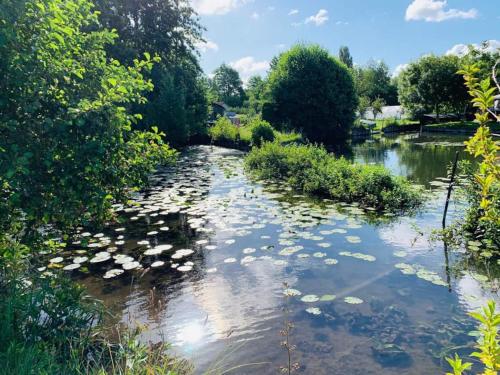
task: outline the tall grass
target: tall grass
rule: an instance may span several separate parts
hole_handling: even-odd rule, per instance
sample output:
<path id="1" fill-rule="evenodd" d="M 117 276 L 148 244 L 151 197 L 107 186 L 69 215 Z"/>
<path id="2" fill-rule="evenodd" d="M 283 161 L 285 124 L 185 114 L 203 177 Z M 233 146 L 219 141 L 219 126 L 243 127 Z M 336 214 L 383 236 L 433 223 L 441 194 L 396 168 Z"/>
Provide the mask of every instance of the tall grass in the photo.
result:
<path id="1" fill-rule="evenodd" d="M 163 344 L 152 346 L 143 344 L 138 341 L 139 330 L 125 330 L 117 326 L 105 329 L 103 323 L 104 310 L 99 302 L 88 297 L 82 288 L 67 278 L 56 274 L 42 274 L 37 271 L 30 272 L 30 266 L 23 262 L 4 261 L 0 260 L 0 331 L 2 336 L 0 342 L 0 374 L 30 375 L 35 374 L 119 374 L 139 375 L 160 374 L 170 375 L 187 374 L 191 372 L 191 367 L 187 362 L 176 359 L 168 353 L 168 346 Z M 119 339 L 111 341 L 107 338 L 110 328 Z"/>
<path id="2" fill-rule="evenodd" d="M 245 160 L 246 168 L 257 176 L 265 179 L 284 180 L 294 188 L 308 194 L 330 198 L 334 200 L 348 202 L 357 202 L 366 207 L 372 207 L 378 210 L 386 210 L 395 211 L 415 208 L 421 204 L 422 200 L 420 188 L 414 186 L 405 178 L 394 176 L 383 166 L 354 164 L 343 158 L 336 158 L 327 152 L 324 148 L 312 145 L 292 145 L 284 146 L 275 141 L 274 143 L 266 143 L 260 148 L 253 148 Z"/>

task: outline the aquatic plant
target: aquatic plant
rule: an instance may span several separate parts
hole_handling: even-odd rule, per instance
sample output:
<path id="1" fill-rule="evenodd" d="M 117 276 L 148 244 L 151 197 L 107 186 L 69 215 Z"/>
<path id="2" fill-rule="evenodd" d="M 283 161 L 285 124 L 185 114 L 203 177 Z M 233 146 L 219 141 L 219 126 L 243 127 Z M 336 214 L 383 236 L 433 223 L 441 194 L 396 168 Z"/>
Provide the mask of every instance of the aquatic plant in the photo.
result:
<path id="1" fill-rule="evenodd" d="M 280 343 L 285 349 L 287 353 L 287 364 L 280 368 L 282 373 L 286 373 L 289 375 L 300 368 L 299 362 L 293 362 L 292 357 L 292 353 L 296 348 L 296 346 L 291 344 L 290 335 L 295 325 L 290 321 L 289 316 L 289 307 L 288 305 L 290 296 L 295 295 L 300 295 L 300 292 L 290 289 L 288 283 L 283 283 L 284 291 L 283 296 L 284 294 L 285 305 L 283 309 L 285 317 L 284 320 L 284 328 L 280 331 L 280 335 L 284 337 L 284 340 Z M 289 293 L 289 291 L 299 292 L 297 294 L 293 293 Z"/>
<path id="2" fill-rule="evenodd" d="M 343 158 L 337 158 L 327 152 L 324 148 L 313 145 L 290 145 L 284 146 L 276 142 L 264 144 L 261 148 L 254 148 L 247 156 L 245 160 L 246 169 L 260 178 L 285 181 L 298 190 L 311 195 L 320 196 L 346 202 L 357 202 L 366 207 L 370 207 L 380 210 L 400 211 L 416 208 L 422 203 L 421 190 L 402 177 L 393 176 L 384 166 L 353 164 Z"/>
<path id="3" fill-rule="evenodd" d="M 485 375 L 496 375 L 500 369 L 500 348 L 498 331 L 500 323 L 500 314 L 496 313 L 496 305 L 494 301 L 489 301 L 487 306 L 483 307 L 482 312 L 478 312 L 470 313 L 470 316 L 480 322 L 478 329 L 479 335 L 477 341 L 476 350 L 471 356 L 478 358 L 481 363 L 483 368 L 480 374 Z M 461 375 L 472 367 L 472 363 L 463 361 L 456 353 L 454 358 L 446 358 L 453 370 L 453 373 L 447 373 L 447 375 Z"/>

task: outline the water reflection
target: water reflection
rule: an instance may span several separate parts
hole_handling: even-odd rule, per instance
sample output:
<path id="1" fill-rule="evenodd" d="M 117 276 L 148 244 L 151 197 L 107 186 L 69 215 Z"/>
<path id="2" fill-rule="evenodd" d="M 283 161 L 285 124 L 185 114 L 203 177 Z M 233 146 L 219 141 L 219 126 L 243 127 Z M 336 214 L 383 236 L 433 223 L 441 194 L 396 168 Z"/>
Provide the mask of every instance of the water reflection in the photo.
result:
<path id="1" fill-rule="evenodd" d="M 456 151 L 463 150 L 465 137 L 461 136 L 446 136 L 431 134 L 423 134 L 411 134 L 390 136 L 376 137 L 367 141 L 363 144 L 354 146 L 354 160 L 359 162 L 383 164 L 393 172 L 408 177 L 419 184 L 429 187 L 431 182 L 438 177 L 445 177 Z M 467 153 L 463 152 L 460 154 L 461 159 L 473 160 Z"/>
<path id="2" fill-rule="evenodd" d="M 242 153 L 218 148 L 196 147 L 186 152 L 176 168 L 160 171 L 153 179 L 151 189 L 136 196 L 133 206 L 117 208 L 121 224 L 111 225 L 105 232 L 119 253 L 128 254 L 141 263 L 142 270 L 128 272 L 114 280 L 103 281 L 102 275 L 114 265 L 107 263 L 78 276 L 92 294 L 104 300 L 120 320 L 129 324 L 146 323 L 149 327 L 142 337 L 149 341 L 170 340 L 180 353 L 192 359 L 200 373 L 214 365 L 221 368 L 263 361 L 265 365 L 245 367 L 244 374 L 276 374 L 287 359 L 280 343 L 284 318 L 283 309 L 286 302 L 295 326 L 291 339 L 297 348 L 293 355 L 305 373 L 380 374 L 400 374 L 443 373 L 443 358 L 451 348 L 470 343 L 471 339 L 465 333 L 473 327 L 462 301 L 463 279 L 450 279 L 454 292 L 448 293 L 448 278 L 443 250 L 440 244 L 429 245 L 429 231 L 439 226 L 444 196 L 439 186 L 430 194 L 425 210 L 417 216 L 396 219 L 391 223 L 370 224 L 369 214 L 355 205 L 336 204 L 330 201 L 309 199 L 281 185 L 250 180 L 242 170 Z M 406 135 L 393 138 L 378 138 L 352 146 L 353 159 L 367 163 L 379 163 L 426 186 L 439 177 L 446 177 L 446 167 L 463 139 Z M 173 248 L 155 256 L 144 256 L 144 251 L 167 243 Z M 301 294 L 286 300 L 283 294 L 284 282 Z M 185 249 L 193 250 L 192 254 L 176 259 L 173 255 Z M 123 245 L 115 245 L 119 233 L 124 236 Z M 160 268 L 151 267 L 157 260 L 165 263 Z M 318 308 L 319 315 L 309 314 L 309 308 Z M 370 257 L 352 257 L 345 254 L 362 254 Z M 451 215 L 461 214 L 458 205 Z M 146 239 L 149 245 L 138 245 Z M 349 304 L 352 300 L 364 303 Z"/>

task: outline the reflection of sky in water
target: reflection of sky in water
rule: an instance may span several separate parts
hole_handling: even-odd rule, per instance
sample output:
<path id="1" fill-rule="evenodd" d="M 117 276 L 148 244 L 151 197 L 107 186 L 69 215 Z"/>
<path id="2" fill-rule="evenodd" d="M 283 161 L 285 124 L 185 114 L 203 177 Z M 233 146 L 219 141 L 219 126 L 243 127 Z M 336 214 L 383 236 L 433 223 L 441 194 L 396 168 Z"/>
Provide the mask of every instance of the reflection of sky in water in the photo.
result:
<path id="1" fill-rule="evenodd" d="M 296 325 L 292 337 L 297 347 L 295 355 L 307 373 L 323 373 L 326 368 L 336 373 L 353 373 L 361 369 L 369 369 L 364 373 L 413 374 L 442 372 L 442 367 L 429 352 L 429 348 L 463 344 L 461 340 L 449 342 L 427 336 L 454 315 L 466 319 L 463 310 L 474 306 L 464 295 L 483 295 L 470 279 L 451 280 L 453 292 L 412 275 L 405 275 L 394 265 L 403 262 L 420 264 L 446 281 L 444 253 L 441 244 L 429 245 L 428 236 L 432 229 L 439 228 L 444 197 L 442 192 L 435 193 L 425 211 L 413 218 L 401 218 L 390 224 L 352 226 L 353 221 L 363 223 L 364 218 L 348 211 L 338 214 L 343 208 L 331 204 L 319 209 L 312 201 L 287 193 L 283 195 L 268 194 L 279 186 L 268 188 L 248 181 L 242 172 L 239 153 L 202 148 L 200 159 L 214 164 L 209 175 L 191 173 L 188 185 L 196 188 L 198 177 L 208 185 L 200 201 L 198 217 L 208 218 L 207 227 L 214 231 L 205 233 L 186 229 L 186 216 L 165 218 L 171 230 L 161 243 L 174 243 L 174 249 L 191 248 L 195 250 L 193 271 L 183 274 L 167 269 L 148 272 L 131 287 L 128 279 L 112 281 L 113 288 L 106 292 L 100 279 L 89 277 L 84 281 L 93 294 L 104 299 L 127 323 L 136 321 L 149 325 L 142 337 L 152 341 L 167 340 L 173 343 L 178 351 L 194 361 L 200 372 L 222 359 L 226 366 L 265 361 L 271 363 L 263 367 L 246 368 L 244 373 L 273 374 L 285 360 L 285 354 L 280 345 L 284 314 L 283 282 L 307 295 L 336 295 L 334 302 L 303 303 L 298 296 L 289 299 L 290 317 Z M 411 171 L 416 179 L 443 177 L 443 165 L 430 171 L 427 165 L 416 165 L 419 159 L 407 156 L 415 150 L 404 145 L 403 137 L 382 145 L 376 142 L 354 147 L 354 158 L 365 162 L 380 161 L 396 173 L 404 175 Z M 405 350 L 412 360 L 396 366 L 380 362 L 376 355 L 379 343 L 392 342 Z M 127 232 L 129 241 L 141 240 L 149 229 L 138 221 Z M 304 248 L 288 257 L 277 254 L 287 246 L 279 241 L 293 240 L 293 245 Z M 345 251 L 373 255 L 377 261 L 371 262 L 340 255 Z M 362 305 L 349 305 L 343 301 L 349 295 L 364 300 Z M 218 248 L 209 250 L 195 242 L 205 238 Z M 309 307 L 320 307 L 322 314 L 315 317 L 304 310 Z M 171 197 L 160 185 L 157 192 L 159 198 Z M 253 256 L 255 260 L 245 265 L 239 264 L 245 256 Z M 361 243 L 350 243 L 346 236 L 360 236 Z M 323 261 L 328 258 L 337 260 L 339 264 L 329 265 Z M 256 248 L 254 253 L 243 254 L 244 248 Z M 235 257 L 236 263 L 224 263 L 225 259 Z M 182 173 L 188 173 L 191 167 L 181 167 Z M 445 329 L 459 332 L 457 325 Z M 344 228 L 347 233 L 330 232 Z M 291 238 L 282 236 L 291 229 Z M 308 258 L 299 258 L 297 254 L 308 254 Z M 325 252 L 324 258 L 312 255 Z M 422 156 L 421 161 L 428 164 L 428 159 Z M 215 267 L 217 272 L 206 273 Z"/>

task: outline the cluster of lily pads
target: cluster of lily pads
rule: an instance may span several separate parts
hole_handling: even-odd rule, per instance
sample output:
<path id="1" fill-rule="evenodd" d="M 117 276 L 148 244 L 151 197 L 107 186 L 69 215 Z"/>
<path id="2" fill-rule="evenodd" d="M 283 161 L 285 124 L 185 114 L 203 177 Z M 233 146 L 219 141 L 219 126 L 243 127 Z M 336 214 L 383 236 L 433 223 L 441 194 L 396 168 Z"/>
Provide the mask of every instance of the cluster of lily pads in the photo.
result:
<path id="1" fill-rule="evenodd" d="M 320 296 L 312 294 L 302 296 L 302 294 L 299 290 L 291 288 L 286 288 L 282 293 L 287 297 L 298 297 L 303 296 L 299 300 L 305 303 L 310 304 L 320 302 L 330 302 L 336 300 L 337 296 L 332 294 L 327 294 Z M 357 297 L 348 296 L 343 299 L 345 303 L 354 305 L 361 304 L 365 301 Z M 321 308 L 313 306 L 306 308 L 306 312 L 307 312 L 313 315 L 318 315 L 322 314 Z"/>

